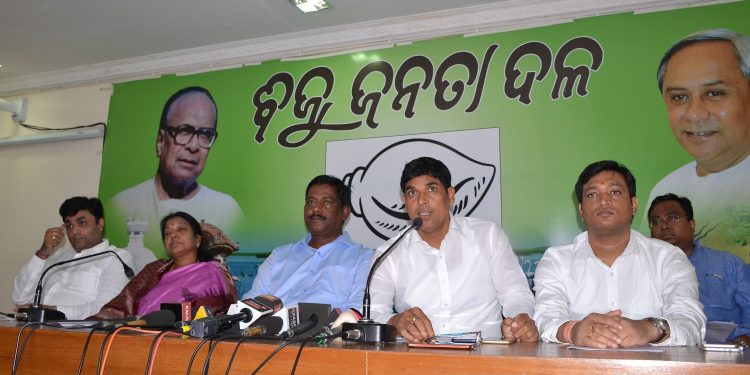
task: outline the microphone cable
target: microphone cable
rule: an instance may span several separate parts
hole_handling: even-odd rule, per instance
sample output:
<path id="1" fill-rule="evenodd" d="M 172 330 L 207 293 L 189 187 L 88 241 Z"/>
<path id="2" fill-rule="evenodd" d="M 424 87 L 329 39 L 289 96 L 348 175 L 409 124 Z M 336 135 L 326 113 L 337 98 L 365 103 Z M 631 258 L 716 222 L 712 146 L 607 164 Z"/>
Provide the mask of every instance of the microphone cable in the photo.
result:
<path id="1" fill-rule="evenodd" d="M 256 338 L 257 337 L 241 337 L 236 344 L 232 354 L 226 368 L 225 375 L 229 375 L 230 370 L 237 353 L 239 349 L 241 344 L 248 340 Z"/>
<path id="2" fill-rule="evenodd" d="M 208 375 L 208 371 L 210 364 L 211 357 L 215 349 L 221 341 L 231 338 L 231 336 L 223 335 L 219 335 L 209 346 L 209 347 L 201 374 L 204 375 Z"/>
<path id="3" fill-rule="evenodd" d="M 19 331 L 17 337 L 14 354 L 12 366 L 12 370 L 11 374 L 15 375 L 21 359 L 22 354 L 31 336 L 35 330 L 39 328 L 43 324 L 40 322 L 30 322 L 23 325 Z M 31 328 L 28 334 L 24 339 L 23 343 L 19 346 L 21 339 L 21 337 L 23 330 L 28 327 L 32 327 Z"/>
<path id="4" fill-rule="evenodd" d="M 310 341 L 313 336 L 309 336 L 303 340 L 298 351 L 293 367 L 290 375 L 294 375 L 303 349 L 306 344 Z"/>
<path id="5" fill-rule="evenodd" d="M 192 367 L 192 366 L 197 355 L 197 354 L 200 350 L 206 343 L 210 341 L 212 342 L 213 341 L 213 337 L 207 337 L 202 339 L 202 340 L 197 346 L 194 350 L 190 358 L 188 365 L 186 375 L 190 375 Z"/>
<path id="6" fill-rule="evenodd" d="M 260 335 L 258 336 L 235 336 L 230 338 L 235 339 L 239 339 L 236 344 L 225 371 L 225 375 L 229 375 L 230 370 L 237 353 L 240 347 L 240 345 L 246 341 L 256 339 L 269 340 L 273 340 L 277 341 L 284 340 L 279 337 L 274 335 Z"/>
<path id="7" fill-rule="evenodd" d="M 96 373 L 97 375 L 101 373 L 102 362 L 104 355 L 105 345 L 108 341 L 109 339 L 116 330 L 115 330 L 107 332 L 107 333 L 103 339 L 101 345 L 100 343 L 100 348 L 99 357 L 97 362 L 97 366 Z"/>
<path id="8" fill-rule="evenodd" d="M 145 375 L 151 375 L 156 356 L 156 353 L 161 342 L 164 336 L 168 334 L 172 334 L 180 336 L 183 334 L 175 331 L 165 330 L 163 331 L 155 331 L 158 332 L 152 342 L 147 361 L 146 366 Z"/>
<path id="9" fill-rule="evenodd" d="M 289 340 L 284 342 L 271 353 L 267 356 L 251 374 L 252 375 L 256 375 L 262 368 L 266 364 L 281 350 L 290 344 L 297 341 L 298 340 Z"/>
<path id="10" fill-rule="evenodd" d="M 125 326 L 118 328 L 111 332 L 107 335 L 102 343 L 102 347 L 100 351 L 100 361 L 97 367 L 97 375 L 103 375 L 103 372 L 109 352 L 115 336 L 121 332 L 126 331 L 131 331 L 149 334 L 158 335 L 165 332 L 170 333 L 181 335 L 182 334 L 174 331 L 162 331 L 146 330 L 144 329 Z"/>
<path id="11" fill-rule="evenodd" d="M 97 329 L 96 327 L 95 327 L 90 330 L 84 345 L 81 356 L 78 369 L 77 371 L 77 375 L 81 375 L 83 366 L 85 361 L 85 359 L 90 341 L 93 334 Z"/>

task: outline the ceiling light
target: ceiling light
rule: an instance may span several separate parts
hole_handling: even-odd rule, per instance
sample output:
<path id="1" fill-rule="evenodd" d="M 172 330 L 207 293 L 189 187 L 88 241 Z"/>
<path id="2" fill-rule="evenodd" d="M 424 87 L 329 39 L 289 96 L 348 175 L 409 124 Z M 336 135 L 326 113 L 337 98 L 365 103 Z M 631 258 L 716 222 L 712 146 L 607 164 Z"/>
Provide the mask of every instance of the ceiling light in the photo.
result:
<path id="1" fill-rule="evenodd" d="M 304 13 L 313 12 L 321 10 L 330 8 L 330 4 L 324 0 L 290 0 L 292 4 L 293 4 Z"/>

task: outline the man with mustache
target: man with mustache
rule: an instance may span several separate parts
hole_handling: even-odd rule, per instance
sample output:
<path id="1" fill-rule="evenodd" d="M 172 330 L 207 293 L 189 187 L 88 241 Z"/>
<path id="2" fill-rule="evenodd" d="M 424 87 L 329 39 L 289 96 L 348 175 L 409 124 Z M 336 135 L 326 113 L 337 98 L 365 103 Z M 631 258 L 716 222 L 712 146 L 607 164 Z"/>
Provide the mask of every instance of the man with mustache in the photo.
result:
<path id="1" fill-rule="evenodd" d="M 401 189 L 407 214 L 411 220 L 422 219 L 422 224 L 418 229 L 408 233 L 374 272 L 371 284 L 373 320 L 394 325 L 399 335 L 411 342 L 425 341 L 437 334 L 481 331 L 484 337 L 502 337 L 529 342 L 538 342 L 538 331 L 530 316 L 533 312 L 533 297 L 525 276 L 512 250 L 509 239 L 496 223 L 469 217 L 455 217 L 450 213 L 454 209 L 456 191 L 452 185 L 450 172 L 443 162 L 430 157 L 421 157 L 406 163 L 401 176 Z M 378 257 L 391 246 L 398 236 L 387 242 L 377 250 Z"/>
<path id="2" fill-rule="evenodd" d="M 122 260 L 132 268 L 133 264 L 130 254 L 111 245 L 108 240 L 103 239 L 104 221 L 104 213 L 102 204 L 98 198 L 74 197 L 64 201 L 59 210 L 63 224 L 46 230 L 42 244 L 30 261 L 21 268 L 14 281 L 13 300 L 18 307 L 28 307 L 33 301 L 37 284 L 41 275 L 46 268 L 56 263 L 111 250 L 116 252 Z M 43 286 L 42 303 L 46 307 L 56 309 L 64 313 L 67 319 L 83 319 L 97 312 L 107 302 L 117 295 L 129 281 L 119 260 L 113 254 L 109 253 L 100 256 L 56 267 L 45 275 Z M 70 246 L 63 245 L 65 235 L 67 236 Z"/>
<path id="3" fill-rule="evenodd" d="M 669 193 L 690 197 L 697 217 L 701 218 L 701 224 L 696 231 L 704 244 L 734 253 L 746 262 L 750 261 L 750 246 L 747 240 L 750 233 L 747 228 L 750 223 L 750 145 L 750 37 L 725 29 L 712 29 L 691 34 L 674 44 L 663 56 L 657 75 L 659 88 L 667 110 L 669 122 L 675 139 L 695 160 L 677 169 L 662 179 L 651 191 L 649 203 L 657 196 Z M 649 218 L 644 216 L 641 227 L 645 230 Z"/>
<path id="4" fill-rule="evenodd" d="M 690 199 L 669 193 L 655 198 L 648 211 L 649 222 L 652 237 L 659 239 L 681 248 L 695 268 L 699 286 L 700 301 L 703 305 L 708 321 L 733 322 L 739 324 L 730 335 L 729 340 L 743 346 L 750 346 L 750 267 L 735 255 L 703 246 L 698 239 L 694 239 L 695 223 L 692 205 Z"/>
<path id="5" fill-rule="evenodd" d="M 321 175 L 312 179 L 307 187 L 303 212 L 305 225 L 309 233 L 298 242 L 277 247 L 259 268 L 251 289 L 242 298 L 251 298 L 259 295 L 268 294 L 278 296 L 287 307 L 302 302 L 330 304 L 332 308 L 361 308 L 368 268 L 373 251 L 355 242 L 343 231 L 343 227 L 351 211 L 351 193 L 349 187 L 336 177 L 325 175 Z"/>
<path id="6" fill-rule="evenodd" d="M 675 246 L 646 237 L 629 228 L 638 206 L 635 178 L 626 167 L 611 159 L 590 164 L 581 173 L 575 185 L 575 189 L 580 217 L 587 227 L 587 231 L 577 236 L 572 244 L 552 247 L 545 252 L 536 269 L 534 281 L 536 294 L 535 319 L 544 342 L 570 343 L 580 346 L 615 349 L 648 345 L 695 345 L 701 343 L 705 330 L 705 318 L 698 297 L 698 285 L 694 269 L 683 252 Z"/>
<path id="7" fill-rule="evenodd" d="M 145 244 L 153 246 L 161 246 L 158 224 L 162 217 L 172 212 L 183 211 L 192 215 L 197 219 L 209 222 L 231 235 L 238 228 L 244 227 L 245 217 L 238 203 L 230 196 L 199 184 L 197 180 L 205 167 L 209 153 L 217 138 L 217 106 L 209 91 L 200 87 L 187 87 L 176 92 L 167 101 L 163 108 L 156 143 L 156 154 L 159 159 L 156 175 L 141 183 L 117 194 L 113 200 L 121 220 L 125 218 L 148 221 L 148 228 L 145 234 Z M 151 259 L 135 260 L 140 266 L 156 259 L 152 255 Z"/>

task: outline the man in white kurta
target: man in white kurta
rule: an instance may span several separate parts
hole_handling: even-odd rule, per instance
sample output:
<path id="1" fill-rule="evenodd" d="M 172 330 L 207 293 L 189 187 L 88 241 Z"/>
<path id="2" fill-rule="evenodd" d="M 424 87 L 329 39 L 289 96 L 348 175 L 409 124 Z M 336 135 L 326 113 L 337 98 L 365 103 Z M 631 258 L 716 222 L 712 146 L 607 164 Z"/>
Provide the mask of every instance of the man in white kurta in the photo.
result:
<path id="1" fill-rule="evenodd" d="M 533 312 L 533 297 L 507 237 L 497 224 L 475 218 L 453 217 L 450 213 L 455 202 L 455 189 L 451 186 L 450 173 L 443 163 L 433 158 L 423 157 L 407 163 L 401 176 L 401 186 L 407 213 L 412 220 L 418 219 L 422 222 L 417 230 L 408 233 L 374 273 L 371 285 L 371 302 L 372 319 L 395 326 L 399 335 L 412 342 L 424 341 L 437 334 L 481 331 L 483 336 L 514 338 L 523 341 L 538 341 L 538 332 L 530 316 Z M 378 248 L 373 259 L 381 255 L 393 242 L 395 238 Z"/>
<path id="2" fill-rule="evenodd" d="M 60 214 L 64 221 L 63 225 L 47 229 L 42 245 L 32 258 L 21 268 L 14 281 L 13 300 L 18 307 L 26 307 L 33 302 L 37 285 L 44 270 L 56 263 L 113 250 L 130 268 L 134 267 L 130 254 L 111 245 L 108 240 L 102 238 L 104 223 L 102 203 L 96 198 L 75 197 L 65 201 L 60 209 Z M 119 293 L 129 280 L 122 264 L 113 253 L 108 253 L 77 262 L 73 262 L 53 268 L 44 276 L 41 305 L 59 310 L 64 313 L 67 319 L 83 319 L 98 312 L 101 307 Z M 70 245 L 63 245 L 66 235 Z"/>
<path id="3" fill-rule="evenodd" d="M 705 316 L 698 298 L 698 284 L 694 269 L 685 255 L 679 248 L 662 241 L 648 238 L 629 228 L 638 206 L 635 178 L 626 167 L 614 161 L 606 160 L 590 164 L 583 170 L 574 188 L 579 202 L 579 213 L 588 230 L 576 237 L 573 244 L 548 248 L 537 266 L 535 276 L 536 303 L 534 316 L 543 340 L 549 342 L 566 343 L 597 348 L 618 348 L 648 345 L 694 345 L 701 342 L 705 329 Z"/>

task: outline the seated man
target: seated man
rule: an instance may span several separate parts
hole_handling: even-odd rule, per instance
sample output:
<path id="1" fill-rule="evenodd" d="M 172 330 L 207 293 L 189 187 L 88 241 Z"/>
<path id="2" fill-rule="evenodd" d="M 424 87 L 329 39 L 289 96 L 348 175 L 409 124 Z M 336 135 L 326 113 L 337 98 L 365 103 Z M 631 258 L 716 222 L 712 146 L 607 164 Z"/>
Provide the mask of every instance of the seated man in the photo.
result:
<path id="1" fill-rule="evenodd" d="M 695 224 L 692 205 L 689 199 L 669 193 L 655 198 L 649 208 L 648 215 L 652 237 L 665 241 L 682 249 L 695 268 L 699 286 L 699 298 L 704 307 L 704 311 L 709 321 L 722 321 L 738 323 L 737 328 L 728 338 L 738 344 L 750 347 L 750 267 L 736 255 L 702 246 L 699 240 L 694 240 Z"/>
<path id="2" fill-rule="evenodd" d="M 13 300 L 18 307 L 28 307 L 33 301 L 37 284 L 41 275 L 46 268 L 56 263 L 111 250 L 116 252 L 129 267 L 133 267 L 130 254 L 109 244 L 108 240 L 102 238 L 104 227 L 104 216 L 102 203 L 96 198 L 75 197 L 65 200 L 58 211 L 64 222 L 60 227 L 47 228 L 42 245 L 29 262 L 22 267 L 14 281 Z M 129 281 L 120 262 L 112 253 L 55 267 L 45 275 L 41 303 L 47 307 L 56 309 L 64 313 L 67 319 L 83 319 L 97 312 L 108 301 L 118 294 Z M 71 247 L 62 246 L 66 232 Z"/>
<path id="3" fill-rule="evenodd" d="M 701 342 L 705 328 L 705 317 L 698 299 L 698 286 L 694 269 L 680 249 L 663 242 L 648 238 L 629 228 L 638 206 L 635 178 L 626 167 L 614 161 L 608 160 L 594 163 L 586 167 L 580 175 L 575 187 L 580 217 L 589 229 L 576 237 L 573 244 L 549 248 L 537 266 L 535 275 L 536 311 L 534 316 L 544 341 L 600 348 L 636 347 L 649 344 L 662 345 L 694 345 Z"/>
<path id="4" fill-rule="evenodd" d="M 394 325 L 399 335 L 412 342 L 421 342 L 437 334 L 481 331 L 484 337 L 497 336 L 514 337 L 523 341 L 538 341 L 538 332 L 529 315 L 533 313 L 533 297 L 507 236 L 497 224 L 479 219 L 464 217 L 453 217 L 450 213 L 454 205 L 455 191 L 451 184 L 450 170 L 440 161 L 429 157 L 420 157 L 406 164 L 401 176 L 401 188 L 407 213 L 410 219 L 421 218 L 422 224 L 417 230 L 408 233 L 374 272 L 371 287 L 373 320 Z M 395 237 L 376 250 L 376 256 L 380 255 L 394 242 Z"/>
<path id="5" fill-rule="evenodd" d="M 332 308 L 361 308 L 368 268 L 373 251 L 353 242 L 347 233 L 343 233 L 343 227 L 351 211 L 350 190 L 341 180 L 332 176 L 322 175 L 314 178 L 307 186 L 303 213 L 306 227 L 309 232 L 302 240 L 276 248 L 260 266 L 252 287 L 242 298 L 249 298 L 265 294 L 278 296 L 287 307 L 302 302 L 330 304 Z"/>

